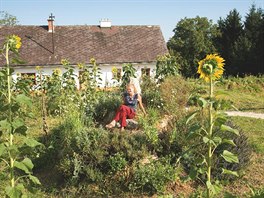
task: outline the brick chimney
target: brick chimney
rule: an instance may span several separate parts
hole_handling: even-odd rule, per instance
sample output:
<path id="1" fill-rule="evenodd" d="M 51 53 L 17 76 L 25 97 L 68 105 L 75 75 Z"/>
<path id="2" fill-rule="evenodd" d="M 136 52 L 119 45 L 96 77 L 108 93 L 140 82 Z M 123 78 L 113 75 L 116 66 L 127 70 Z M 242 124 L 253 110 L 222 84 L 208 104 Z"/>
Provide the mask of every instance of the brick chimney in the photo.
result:
<path id="1" fill-rule="evenodd" d="M 49 32 L 53 33 L 54 31 L 54 22 L 55 16 L 52 15 L 52 12 L 51 15 L 50 14 L 48 21 L 47 19 L 48 23 L 48 32 Z"/>
<path id="2" fill-rule="evenodd" d="M 103 28 L 111 28 L 111 21 L 108 19 L 101 19 L 100 23 L 100 27 Z"/>

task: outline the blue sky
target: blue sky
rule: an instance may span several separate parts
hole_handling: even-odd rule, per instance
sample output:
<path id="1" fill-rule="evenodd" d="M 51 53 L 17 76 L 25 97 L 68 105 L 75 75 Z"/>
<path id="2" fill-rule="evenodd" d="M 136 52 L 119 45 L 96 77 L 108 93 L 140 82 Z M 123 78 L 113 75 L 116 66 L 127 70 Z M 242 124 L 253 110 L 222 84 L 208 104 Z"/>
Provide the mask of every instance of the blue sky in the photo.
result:
<path id="1" fill-rule="evenodd" d="M 240 14 L 243 20 L 253 2 L 259 8 L 263 8 L 264 4 L 264 0 L 0 0 L 0 10 L 5 11 L 17 17 L 21 25 L 46 25 L 48 16 L 52 13 L 55 15 L 55 25 L 98 25 L 100 20 L 106 18 L 111 20 L 113 25 L 160 25 L 162 31 L 166 41 L 173 36 L 173 31 L 178 21 L 185 17 L 190 18 L 198 16 L 202 17 L 206 17 L 216 23 L 220 17 L 225 18 L 230 11 L 235 8 Z"/>

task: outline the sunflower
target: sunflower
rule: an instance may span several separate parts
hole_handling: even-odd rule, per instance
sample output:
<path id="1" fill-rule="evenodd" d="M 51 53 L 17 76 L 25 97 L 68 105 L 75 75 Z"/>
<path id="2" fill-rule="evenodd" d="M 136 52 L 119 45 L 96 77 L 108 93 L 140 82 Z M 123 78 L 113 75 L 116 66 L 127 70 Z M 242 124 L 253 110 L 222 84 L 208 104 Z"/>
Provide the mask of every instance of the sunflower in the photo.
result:
<path id="1" fill-rule="evenodd" d="M 206 56 L 206 58 L 198 62 L 198 64 L 199 64 L 197 73 L 200 74 L 200 78 L 202 78 L 207 82 L 209 82 L 211 77 L 213 81 L 214 80 L 218 79 L 222 76 L 224 69 L 224 59 L 218 55 L 216 54 L 210 54 Z"/>
<path id="2" fill-rule="evenodd" d="M 21 46 L 22 45 L 21 40 L 21 38 L 19 36 L 15 35 L 10 35 L 12 36 L 8 36 L 6 42 L 5 41 L 5 46 L 9 46 L 9 49 L 14 52 L 18 52 L 18 50 Z"/>
<path id="3" fill-rule="evenodd" d="M 16 49 L 19 49 L 21 46 L 21 38 L 19 36 L 13 35 L 13 39 L 15 40 Z"/>
<path id="4" fill-rule="evenodd" d="M 91 64 L 96 64 L 96 59 L 95 58 L 91 58 L 90 61 Z"/>
<path id="5" fill-rule="evenodd" d="M 62 73 L 61 69 L 59 68 L 57 68 L 53 70 L 53 74 L 56 76 L 60 76 Z"/>

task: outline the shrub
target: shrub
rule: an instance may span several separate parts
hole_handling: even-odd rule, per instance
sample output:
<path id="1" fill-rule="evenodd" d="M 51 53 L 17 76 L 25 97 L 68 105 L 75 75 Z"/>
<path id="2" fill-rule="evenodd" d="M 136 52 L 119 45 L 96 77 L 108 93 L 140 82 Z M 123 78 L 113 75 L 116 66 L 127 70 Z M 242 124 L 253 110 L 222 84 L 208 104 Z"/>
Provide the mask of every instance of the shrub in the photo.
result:
<path id="1" fill-rule="evenodd" d="M 217 180 L 227 180 L 231 181 L 238 178 L 234 176 L 226 174 L 222 174 L 222 168 L 240 173 L 249 165 L 250 158 L 252 150 L 249 144 L 248 139 L 241 129 L 234 125 L 232 122 L 228 121 L 228 122 L 224 124 L 229 126 L 235 130 L 238 130 L 240 135 L 238 136 L 232 133 L 222 132 L 218 129 L 215 129 L 217 134 L 221 136 L 224 139 L 232 139 L 236 146 L 229 144 L 221 144 L 215 151 L 215 155 L 213 159 L 212 176 Z M 198 140 L 196 139 L 200 137 L 198 137 L 193 134 L 186 134 L 185 139 L 188 139 L 190 145 L 195 145 L 195 149 L 190 150 L 192 151 L 186 152 L 183 156 L 183 164 L 186 170 L 191 178 L 198 178 L 205 181 L 205 177 L 200 174 L 203 170 L 201 166 L 201 162 L 198 160 L 201 158 L 201 154 L 206 152 L 206 148 L 205 148 L 204 144 L 197 144 Z M 225 149 L 236 155 L 239 159 L 239 163 L 230 163 L 225 161 L 221 155 Z M 196 127 L 193 124 L 192 127 Z M 200 117 L 196 119 L 201 119 Z"/>
<path id="2" fill-rule="evenodd" d="M 149 108 L 157 108 L 161 110 L 163 109 L 163 102 L 160 93 L 160 88 L 159 86 L 154 80 L 147 76 L 144 76 L 143 81 L 141 85 L 142 93 L 142 100 L 145 106 Z"/>
<path id="3" fill-rule="evenodd" d="M 133 174 L 132 179 L 129 184 L 129 188 L 131 191 L 135 191 L 150 192 L 151 194 L 156 193 L 156 192 L 160 194 L 164 192 L 167 183 L 171 181 L 174 181 L 176 177 L 176 172 L 173 166 L 171 166 L 168 160 L 162 159 L 164 160 L 153 161 L 148 164 L 140 164 L 135 167 Z"/>
<path id="4" fill-rule="evenodd" d="M 96 123 L 103 124 L 103 125 L 110 122 L 113 118 L 116 111 L 121 104 L 123 102 L 121 101 L 122 97 L 119 91 L 115 92 L 104 92 L 100 93 L 100 98 L 99 96 L 98 101 L 95 106 L 93 117 Z"/>
<path id="5" fill-rule="evenodd" d="M 165 81 L 161 84 L 160 88 L 161 92 L 161 96 L 164 102 L 166 111 L 171 114 L 176 115 L 181 112 L 184 111 L 188 101 L 188 99 L 191 93 L 191 89 L 192 89 L 190 85 L 183 77 L 178 75 L 178 76 L 169 77 L 165 79 Z"/>
<path id="6" fill-rule="evenodd" d="M 216 152 L 217 156 L 215 166 L 213 170 L 213 176 L 220 180 L 233 180 L 238 178 L 232 175 L 222 174 L 221 175 L 222 171 L 223 170 L 216 167 L 221 167 L 232 171 L 236 171 L 241 173 L 249 164 L 251 155 L 252 154 L 252 150 L 249 144 L 248 139 L 248 138 L 239 127 L 235 126 L 232 122 L 228 121 L 227 125 L 235 129 L 238 129 L 240 134 L 241 135 L 237 136 L 231 133 L 227 133 L 223 132 L 222 136 L 227 139 L 233 139 L 236 146 L 232 146 L 228 144 L 223 144 L 217 148 Z M 240 163 L 227 163 L 224 159 L 220 157 L 220 155 L 223 151 L 224 150 L 228 150 L 238 156 L 239 162 Z"/>

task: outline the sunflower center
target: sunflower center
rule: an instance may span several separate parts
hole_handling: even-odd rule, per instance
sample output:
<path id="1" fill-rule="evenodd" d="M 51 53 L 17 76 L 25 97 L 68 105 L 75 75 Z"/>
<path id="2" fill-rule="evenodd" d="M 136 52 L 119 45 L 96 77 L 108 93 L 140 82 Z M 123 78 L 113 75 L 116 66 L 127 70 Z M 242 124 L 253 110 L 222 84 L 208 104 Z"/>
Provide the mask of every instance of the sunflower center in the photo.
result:
<path id="1" fill-rule="evenodd" d="M 202 67 L 204 73 L 208 75 L 212 74 L 213 70 L 213 66 L 211 64 L 205 63 Z"/>

